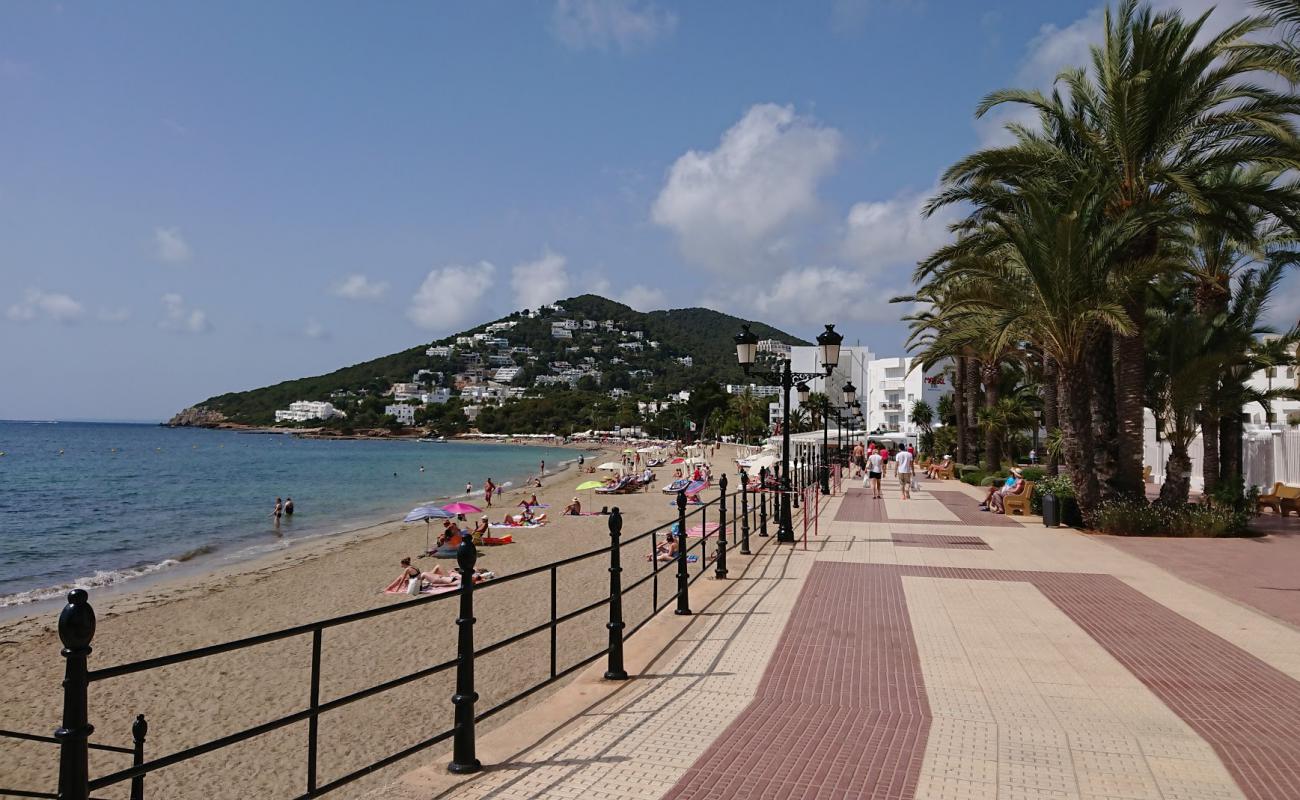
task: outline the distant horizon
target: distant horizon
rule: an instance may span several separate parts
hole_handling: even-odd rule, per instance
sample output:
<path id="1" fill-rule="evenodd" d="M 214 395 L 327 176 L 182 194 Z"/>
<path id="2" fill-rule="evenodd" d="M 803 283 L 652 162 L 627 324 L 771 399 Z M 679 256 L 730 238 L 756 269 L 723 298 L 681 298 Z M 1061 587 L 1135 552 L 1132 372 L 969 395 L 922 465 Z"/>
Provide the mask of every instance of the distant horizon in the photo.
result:
<path id="1" fill-rule="evenodd" d="M 6 418 L 0 418 L 0 423 L 39 424 L 79 423 L 86 424 L 119 424 L 152 425 L 162 424 L 166 420 L 160 419 L 114 419 L 92 418 L 34 418 L 28 419 Z"/>

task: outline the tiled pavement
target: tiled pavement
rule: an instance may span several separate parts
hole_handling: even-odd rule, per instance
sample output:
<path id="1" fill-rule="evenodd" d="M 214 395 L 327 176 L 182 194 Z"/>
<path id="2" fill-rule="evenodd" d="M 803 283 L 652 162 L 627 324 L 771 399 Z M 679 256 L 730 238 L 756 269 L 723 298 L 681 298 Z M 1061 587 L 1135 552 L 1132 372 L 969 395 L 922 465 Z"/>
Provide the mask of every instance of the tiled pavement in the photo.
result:
<path id="1" fill-rule="evenodd" d="M 459 798 L 856 798 L 956 800 L 1202 800 L 1295 800 L 1300 797 L 1300 631 L 1086 536 L 980 514 L 989 524 L 957 528 L 976 502 L 959 486 L 926 482 L 910 504 L 886 481 L 886 501 L 850 496 L 832 501 L 809 550 L 767 547 L 744 579 L 735 581 L 709 614 L 696 617 L 679 647 L 604 702 L 512 762 L 492 768 L 447 796 Z"/>

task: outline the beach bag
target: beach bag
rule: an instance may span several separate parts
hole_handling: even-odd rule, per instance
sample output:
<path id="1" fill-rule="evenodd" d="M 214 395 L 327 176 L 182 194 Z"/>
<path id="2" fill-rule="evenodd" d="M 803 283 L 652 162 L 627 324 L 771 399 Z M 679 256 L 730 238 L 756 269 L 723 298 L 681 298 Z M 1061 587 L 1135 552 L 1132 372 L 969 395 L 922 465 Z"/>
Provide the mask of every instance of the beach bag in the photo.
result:
<path id="1" fill-rule="evenodd" d="M 420 576 L 408 579 L 406 591 L 409 595 L 419 595 L 422 580 Z"/>

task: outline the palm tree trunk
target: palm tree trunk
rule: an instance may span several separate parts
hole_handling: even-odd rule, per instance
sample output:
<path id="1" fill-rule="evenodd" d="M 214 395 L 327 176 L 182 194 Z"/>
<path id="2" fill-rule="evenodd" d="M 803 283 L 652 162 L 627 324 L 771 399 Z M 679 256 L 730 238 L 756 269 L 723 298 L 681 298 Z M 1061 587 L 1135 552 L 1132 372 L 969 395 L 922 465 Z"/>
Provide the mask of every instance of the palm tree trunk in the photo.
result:
<path id="1" fill-rule="evenodd" d="M 956 419 L 957 434 L 956 461 L 960 464 L 967 463 L 965 401 L 965 387 L 967 379 L 967 366 L 965 357 L 956 357 L 955 362 L 955 368 L 953 394 L 953 408 Z"/>
<path id="2" fill-rule="evenodd" d="M 1201 412 L 1199 421 L 1201 429 L 1202 447 L 1202 476 L 1204 485 L 1203 493 L 1208 495 L 1216 488 L 1219 482 L 1220 460 L 1219 437 L 1220 433 L 1219 418 L 1216 414 Z"/>
<path id="3" fill-rule="evenodd" d="M 1111 333 L 1107 330 L 1099 333 L 1089 350 L 1088 372 L 1093 379 L 1090 404 L 1093 441 L 1096 445 L 1095 462 L 1101 500 L 1110 500 L 1118 495 L 1113 481 L 1117 468 L 1116 439 L 1118 435 L 1116 412 L 1115 387 L 1113 381 L 1112 353 L 1113 345 Z"/>
<path id="4" fill-rule="evenodd" d="M 965 412 L 966 410 L 966 428 L 967 456 L 970 462 L 976 461 L 979 455 L 977 444 L 978 416 L 980 361 L 974 358 L 967 358 L 967 372 Z"/>
<path id="5" fill-rule="evenodd" d="M 1059 403 L 1058 396 L 1058 370 L 1055 360 L 1050 357 L 1044 357 L 1044 375 L 1042 385 L 1043 417 L 1043 426 L 1049 435 L 1054 430 L 1060 426 L 1058 414 Z M 1055 476 L 1059 474 L 1059 460 L 1056 454 L 1050 454 L 1046 463 L 1047 474 Z"/>
<path id="6" fill-rule="evenodd" d="M 1136 329 L 1132 335 L 1113 337 L 1115 410 L 1117 426 L 1116 449 L 1116 469 L 1111 483 L 1117 494 L 1122 497 L 1141 498 L 1144 492 L 1142 483 L 1145 376 L 1145 346 L 1142 330 L 1146 312 L 1145 305 L 1139 289 L 1139 296 L 1125 303 L 1125 309 Z"/>
<path id="7" fill-rule="evenodd" d="M 984 407 L 991 412 L 999 398 L 1000 365 L 997 361 L 982 363 L 981 376 L 984 389 Z M 984 463 L 985 471 L 990 473 L 998 471 L 1001 465 L 1001 447 L 1000 432 L 991 424 L 986 427 L 985 434 L 985 440 Z"/>
<path id="8" fill-rule="evenodd" d="M 1188 502 L 1190 488 L 1191 462 L 1187 446 L 1183 444 L 1171 443 L 1171 450 L 1166 463 L 1165 480 L 1160 490 L 1159 502 L 1171 506 L 1181 506 Z"/>
<path id="9" fill-rule="evenodd" d="M 1077 502 L 1086 527 L 1093 527 L 1100 499 L 1097 473 L 1093 459 L 1095 452 L 1091 414 L 1091 391 L 1088 370 L 1084 364 L 1072 368 L 1062 367 L 1062 385 L 1066 412 L 1064 422 L 1064 457 L 1074 488 Z"/>
<path id="10" fill-rule="evenodd" d="M 1226 414 L 1220 421 L 1220 482 L 1235 486 L 1242 474 L 1242 430 L 1241 413 Z"/>

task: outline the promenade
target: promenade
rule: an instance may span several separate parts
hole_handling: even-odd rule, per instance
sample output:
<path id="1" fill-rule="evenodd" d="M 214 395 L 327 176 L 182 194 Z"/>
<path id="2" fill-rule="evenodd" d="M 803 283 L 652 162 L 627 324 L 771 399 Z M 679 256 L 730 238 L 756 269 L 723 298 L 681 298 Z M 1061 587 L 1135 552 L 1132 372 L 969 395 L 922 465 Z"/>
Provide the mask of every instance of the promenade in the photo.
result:
<path id="1" fill-rule="evenodd" d="M 807 550 L 764 542 L 754 557 L 732 556 L 732 580 L 704 584 L 692 616 L 659 620 L 662 645 L 628 659 L 633 679 L 618 685 L 585 678 L 521 717 L 512 730 L 484 738 L 485 771 L 468 779 L 448 776 L 439 764 L 426 765 L 372 796 L 388 798 L 855 798 L 951 800 L 1293 800 L 1300 797 L 1300 632 L 1287 614 L 1300 590 L 1300 560 L 1285 571 L 1276 561 L 1296 557 L 1295 541 L 1169 542 L 1173 573 L 1161 567 L 1161 542 L 1122 543 L 975 511 L 975 490 L 954 481 L 925 481 L 912 501 L 902 501 L 888 479 L 884 502 L 854 488 L 828 501 Z M 1204 551 L 1236 573 L 1212 576 L 1194 547 L 1213 545 Z M 1250 576 L 1267 565 L 1265 586 Z"/>

